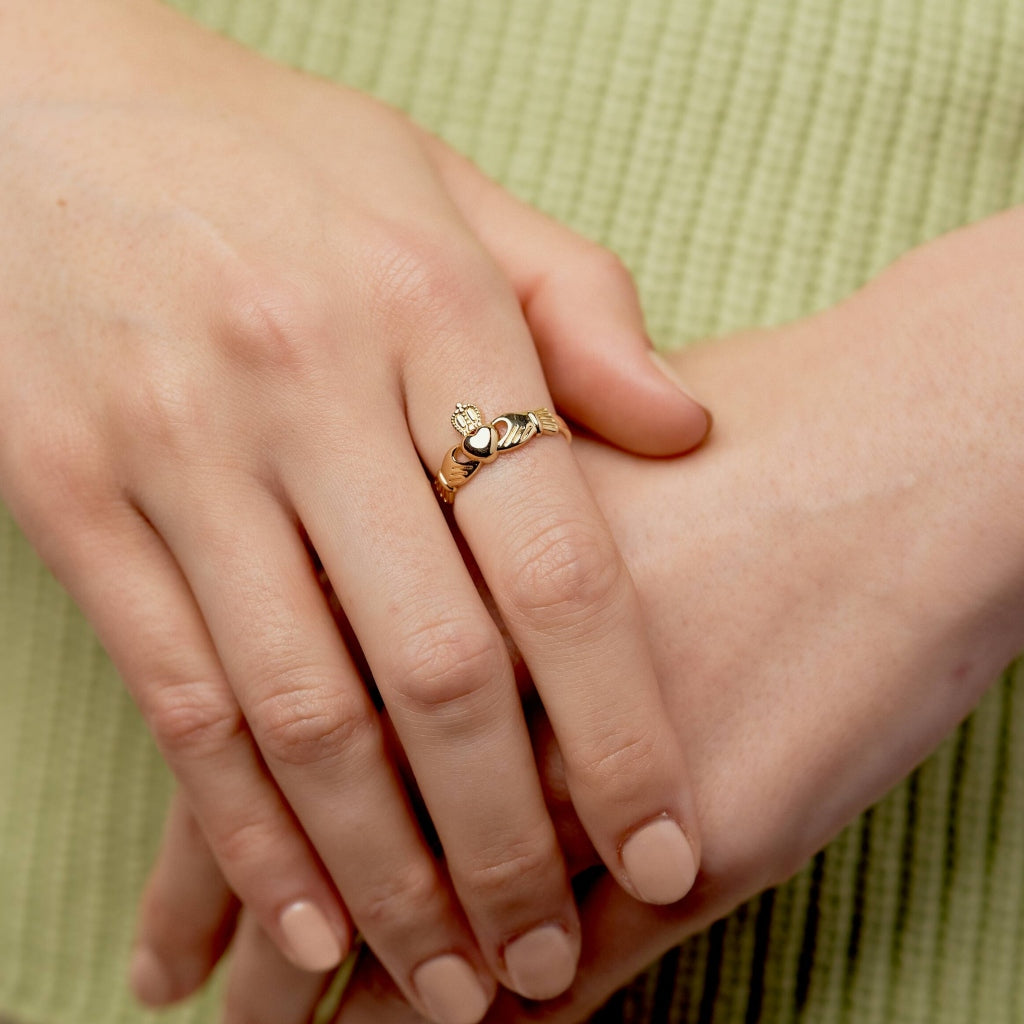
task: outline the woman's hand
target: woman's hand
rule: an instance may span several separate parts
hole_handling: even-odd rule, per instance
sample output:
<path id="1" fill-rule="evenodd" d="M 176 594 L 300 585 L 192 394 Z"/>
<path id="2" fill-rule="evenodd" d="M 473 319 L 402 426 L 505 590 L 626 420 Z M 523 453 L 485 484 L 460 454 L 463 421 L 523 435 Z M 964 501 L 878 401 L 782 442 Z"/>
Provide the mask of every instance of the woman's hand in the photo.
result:
<path id="1" fill-rule="evenodd" d="M 0 487 L 19 524 L 95 625 L 179 779 L 224 874 L 271 940 L 302 968 L 324 970 L 341 960 L 355 921 L 408 997 L 426 1013 L 456 985 L 482 1014 L 498 980 L 525 995 L 551 996 L 570 984 L 579 950 L 578 923 L 563 859 L 544 803 L 504 641 L 472 584 L 427 476 L 459 439 L 448 420 L 457 401 L 476 401 L 489 417 L 551 405 L 542 360 L 562 410 L 623 445 L 662 455 L 698 444 L 707 426 L 704 412 L 653 365 L 629 277 L 607 255 L 519 204 L 397 113 L 361 95 L 277 67 L 145 0 L 19 0 L 0 13 L 0 359 Z M 554 436 L 502 456 L 460 493 L 454 512 L 544 699 L 566 757 L 574 803 L 606 865 L 636 897 L 666 903 L 686 893 L 697 867 L 696 825 L 679 742 L 666 720 L 636 595 L 612 537 L 565 441 Z M 376 710 L 318 589 L 312 551 L 330 576 L 400 736 L 446 853 L 449 878 L 422 837 L 383 739 Z M 155 1003 L 177 994 L 152 949 L 141 948 L 135 970 L 140 995 Z"/>
<path id="2" fill-rule="evenodd" d="M 717 431 L 705 449 L 687 460 L 642 461 L 601 446 L 581 443 L 580 460 L 638 585 L 673 725 L 690 753 L 704 840 L 701 873 L 692 894 L 676 908 L 647 908 L 623 896 L 608 876 L 594 882 L 581 904 L 584 944 L 578 980 L 564 998 L 537 1006 L 502 992 L 486 1020 L 577 1022 L 658 955 L 767 886 L 787 878 L 851 819 L 909 771 L 957 724 L 1024 642 L 1024 447 L 1024 350 L 1019 341 L 1024 309 L 1019 288 L 1024 211 L 1015 211 L 945 238 L 906 257 L 838 308 L 795 325 L 727 340 L 679 356 L 677 366 L 714 401 Z M 163 910 L 195 892 L 183 866 L 210 862 L 187 829 L 188 813 L 180 803 L 147 894 L 141 925 L 170 961 L 207 971 L 224 914 L 197 912 L 170 920 Z M 320 990 L 281 962 L 243 913 L 228 1001 L 240 1021 L 256 1006 L 268 1006 L 271 1024 L 303 1024 Z M 416 1018 L 368 957 L 359 964 L 338 1024 L 411 1024 Z M 575 819 L 550 731 L 538 720 L 534 733 L 550 806 L 575 871 L 595 860 Z M 206 906 L 231 897 L 209 869 Z"/>

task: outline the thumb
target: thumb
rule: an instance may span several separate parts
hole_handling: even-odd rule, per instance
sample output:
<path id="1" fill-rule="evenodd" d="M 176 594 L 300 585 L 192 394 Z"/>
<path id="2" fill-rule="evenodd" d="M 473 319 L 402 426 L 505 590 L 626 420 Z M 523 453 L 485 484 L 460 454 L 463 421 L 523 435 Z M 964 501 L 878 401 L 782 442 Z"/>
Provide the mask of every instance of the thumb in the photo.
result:
<path id="1" fill-rule="evenodd" d="M 561 411 L 614 444 L 641 455 L 672 456 L 696 447 L 704 438 L 711 424 L 707 411 L 685 391 L 681 381 L 655 351 L 646 333 L 633 278 L 618 258 L 509 194 L 440 140 L 428 138 L 428 150 L 460 212 L 514 286 L 534 339 L 549 385 Z"/>

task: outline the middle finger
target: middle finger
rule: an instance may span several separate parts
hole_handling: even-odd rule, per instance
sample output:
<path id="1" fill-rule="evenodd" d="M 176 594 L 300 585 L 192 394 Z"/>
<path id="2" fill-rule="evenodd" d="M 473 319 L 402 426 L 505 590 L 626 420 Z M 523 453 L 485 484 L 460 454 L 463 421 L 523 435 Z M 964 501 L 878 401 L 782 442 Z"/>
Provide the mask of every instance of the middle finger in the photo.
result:
<path id="1" fill-rule="evenodd" d="M 466 568 L 411 442 L 389 446 L 387 462 L 362 458 L 358 465 L 347 465 L 347 448 L 324 442 L 311 462 L 282 468 L 285 486 L 320 556 L 370 666 L 443 845 L 454 885 L 490 966 L 503 984 L 532 999 L 550 998 L 566 988 L 574 975 L 579 945 L 577 918 L 565 866 L 544 801 L 507 649 Z M 375 427 L 383 437 L 409 433 L 397 405 L 392 420 L 379 408 Z M 361 486 L 358 499 L 340 482 L 359 475 Z M 343 423 L 325 424 L 324 437 L 343 436 Z"/>

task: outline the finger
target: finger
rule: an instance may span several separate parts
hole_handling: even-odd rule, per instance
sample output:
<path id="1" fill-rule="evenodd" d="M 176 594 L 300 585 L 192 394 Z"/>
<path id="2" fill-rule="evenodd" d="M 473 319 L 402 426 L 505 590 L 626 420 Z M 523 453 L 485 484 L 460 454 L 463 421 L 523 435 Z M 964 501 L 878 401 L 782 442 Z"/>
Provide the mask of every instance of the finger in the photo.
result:
<path id="1" fill-rule="evenodd" d="M 284 480 L 363 649 L 445 851 L 448 871 L 486 959 L 500 981 L 534 998 L 547 998 L 566 988 L 573 976 L 578 945 L 575 910 L 566 871 L 544 803 L 512 670 L 503 639 L 479 597 L 411 443 L 391 445 L 387 464 L 364 459 L 362 465 L 347 465 L 344 451 L 321 464 L 315 454 L 305 466 L 281 467 Z M 348 490 L 333 483 L 355 475 L 373 499 L 372 542 L 353 544 L 344 541 L 368 529 Z M 408 429 L 397 410 L 392 424 L 381 410 L 376 428 L 386 437 Z M 344 424 L 329 425 L 324 433 L 341 432 Z"/>
<path id="2" fill-rule="evenodd" d="M 384 741 L 378 714 L 345 649 L 294 521 L 269 494 L 262 500 L 249 494 L 243 507 L 193 510 L 175 520 L 191 522 L 186 533 L 171 525 L 171 541 L 183 563 L 262 756 L 334 880 L 351 915 L 405 993 L 423 1013 L 447 1024 L 434 1010 L 447 988 L 458 985 L 478 1019 L 490 1001 L 495 986 L 448 882 L 420 832 Z M 245 487 L 227 488 L 227 494 L 244 494 Z M 317 478 L 313 464 L 303 468 Z"/>
<path id="3" fill-rule="evenodd" d="M 173 770 L 233 892 L 258 915 L 263 926 L 296 965 L 315 971 L 337 966 L 349 944 L 349 926 L 338 897 L 281 794 L 267 774 L 244 721 L 198 607 L 176 561 L 148 521 L 126 505 L 101 524 L 67 538 L 56 562 L 60 576 L 95 628 L 139 706 L 161 750 Z"/>
<path id="4" fill-rule="evenodd" d="M 357 962 L 351 979 L 346 987 L 337 1013 L 331 1020 L 331 1024 L 422 1024 L 421 1018 L 403 997 L 391 978 L 371 952 L 367 951 Z M 488 1014 L 487 1020 L 493 1020 L 492 1014 Z"/>
<path id="5" fill-rule="evenodd" d="M 223 954 L 233 933 L 237 903 L 179 790 L 172 801 L 158 856 L 141 899 L 129 980 L 136 997 L 147 1006 L 161 1006 L 187 997 L 203 984 Z"/>
<path id="6" fill-rule="evenodd" d="M 568 785 L 581 820 L 604 863 L 634 895 L 649 902 L 668 903 L 680 899 L 694 882 L 698 861 L 696 817 L 681 744 L 669 722 L 656 679 L 638 596 L 607 526 L 564 439 L 539 435 L 479 468 L 455 502 L 455 516 L 493 596 L 500 613 L 527 664 L 565 757 Z M 498 411 L 534 408 L 547 397 L 538 369 L 527 359 L 517 361 L 510 341 L 499 379 L 479 384 L 482 407 Z M 426 367 L 414 361 L 408 380 L 408 416 L 421 451 L 443 451 L 446 438 L 436 400 L 420 399 L 436 388 Z M 501 338 L 501 326 L 496 323 L 476 335 Z"/>
<path id="7" fill-rule="evenodd" d="M 282 956 L 276 946 L 263 930 L 254 916 L 243 909 L 231 951 L 231 966 L 224 999 L 223 1024 L 251 1024 L 256 1021 L 265 1021 L 269 1024 L 309 1024 L 329 982 L 330 974 L 317 974 L 300 970 Z"/>
<path id="8" fill-rule="evenodd" d="M 512 1024 L 517 1021 L 544 1021 L 550 1024 L 571 1024 L 588 1018 L 615 990 L 630 981 L 666 950 L 708 926 L 723 913 L 720 889 L 698 881 L 685 899 L 671 907 L 653 907 L 634 901 L 610 875 L 586 870 L 594 864 L 593 851 L 579 842 L 579 824 L 567 794 L 564 762 L 549 722 L 541 713 L 532 717 L 531 728 L 548 800 L 563 846 L 574 851 L 573 870 L 581 897 L 579 904 L 584 937 L 580 968 L 571 989 L 555 1004 L 525 1006 L 510 993 L 500 992 L 488 1020 Z M 351 979 L 348 992 L 354 1004 L 370 1006 L 374 993 L 384 990 L 371 964 Z M 357 1024 L 342 1017 L 338 1024 Z M 585 889 L 578 884 L 586 877 Z"/>
<path id="9" fill-rule="evenodd" d="M 721 905 L 696 890 L 685 901 L 671 908 L 650 907 L 632 900 L 608 875 L 598 879 L 581 902 L 580 908 L 585 938 L 578 975 L 571 989 L 554 1005 L 543 1007 L 525 1005 L 509 992 L 500 993 L 487 1020 L 506 1024 L 529 1021 L 547 1024 L 573 1024 L 586 1019 L 604 1003 L 614 991 L 632 980 L 667 950 L 708 927 L 723 914 Z M 353 995 L 363 985 L 353 978 Z M 368 978 L 373 986 L 380 984 Z"/>
<path id="10" fill-rule="evenodd" d="M 697 890 L 676 907 L 654 909 L 634 900 L 605 874 L 589 883 L 580 904 L 583 933 L 583 956 L 572 988 L 554 1002 L 523 1004 L 512 992 L 500 991 L 485 1020 L 499 1024 L 538 1020 L 570 1024 L 587 1018 L 615 989 L 628 982 L 658 955 L 690 934 L 698 933 L 720 915 L 721 905 L 713 905 Z M 332 1024 L 414 1024 L 416 1016 L 373 956 L 364 954 L 357 963 Z M 532 715 L 530 724 L 546 798 L 563 847 L 574 851 L 575 872 L 584 871 L 594 863 L 592 848 L 581 842 L 579 824 L 568 796 L 562 758 L 547 720 L 542 713 Z"/>
<path id="11" fill-rule="evenodd" d="M 709 414 L 687 391 L 675 371 L 657 354 L 648 337 L 633 277 L 614 253 L 584 238 L 515 197 L 480 172 L 469 160 L 432 138 L 427 145 L 464 217 L 510 280 L 518 296 L 544 368 L 546 379 L 563 412 L 617 445 L 640 454 L 662 456 L 682 453 L 701 443 L 710 428 Z"/>
<path id="12" fill-rule="evenodd" d="M 575 1024 L 588 1019 L 609 997 L 610 993 L 630 982 L 667 950 L 709 926 L 722 913 L 709 902 L 699 898 L 697 894 L 669 910 L 644 905 L 631 898 L 607 874 L 596 882 L 580 904 L 584 940 L 579 970 L 571 988 L 558 999 L 547 1003 L 525 1002 L 507 990 L 500 991 L 483 1024 Z M 360 958 L 332 1024 L 416 1024 L 417 1017 L 373 956 Z"/>

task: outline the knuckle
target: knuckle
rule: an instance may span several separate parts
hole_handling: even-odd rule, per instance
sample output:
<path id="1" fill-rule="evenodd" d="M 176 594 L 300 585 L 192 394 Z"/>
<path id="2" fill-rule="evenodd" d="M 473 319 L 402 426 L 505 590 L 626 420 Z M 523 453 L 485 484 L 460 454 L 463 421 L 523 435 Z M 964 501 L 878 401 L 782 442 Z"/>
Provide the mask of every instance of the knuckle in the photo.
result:
<path id="1" fill-rule="evenodd" d="M 227 274 L 223 292 L 219 328 L 220 341 L 229 358 L 237 365 L 258 373 L 305 375 L 311 370 L 318 343 L 325 336 L 329 303 L 323 287 L 310 277 L 301 278 L 265 269 L 239 265 Z"/>
<path id="2" fill-rule="evenodd" d="M 220 752 L 245 731 L 245 724 L 239 708 L 233 702 L 225 700 L 204 680 L 153 687 L 151 695 L 141 701 L 144 715 L 160 749 L 182 757 L 202 758 Z"/>
<path id="3" fill-rule="evenodd" d="M 514 610 L 531 619 L 543 616 L 573 622 L 605 611 L 621 592 L 624 575 L 619 556 L 610 537 L 590 525 L 567 521 L 560 521 L 543 530 L 520 548 L 504 587 L 506 598 Z"/>
<path id="4" fill-rule="evenodd" d="M 365 265 L 372 307 L 377 316 L 412 332 L 446 333 L 454 324 L 481 318 L 487 301 L 493 302 L 494 290 L 493 275 L 486 260 L 467 243 L 449 235 L 441 235 L 415 226 L 389 225 L 378 229 L 369 244 Z"/>
<path id="5" fill-rule="evenodd" d="M 214 403 L 210 402 L 207 387 L 199 375 L 188 367 L 173 360 L 153 357 L 141 372 L 130 375 L 119 390 L 115 417 L 120 436 L 129 451 L 139 450 L 148 453 L 158 448 L 164 459 L 187 456 L 207 450 L 215 433 L 216 425 L 213 415 Z"/>
<path id="6" fill-rule="evenodd" d="M 648 731 L 642 731 L 629 734 L 617 733 L 591 741 L 591 745 L 568 759 L 567 770 L 570 776 L 605 801 L 617 802 L 630 801 L 646 787 L 653 770 L 660 760 L 660 750 L 657 736 Z"/>
<path id="7" fill-rule="evenodd" d="M 410 632 L 396 650 L 388 669 L 392 693 L 404 710 L 416 713 L 434 713 L 459 707 L 471 700 L 503 672 L 505 653 L 496 637 L 491 637 L 477 628 L 454 619 L 448 619 L 432 623 Z"/>
<path id="8" fill-rule="evenodd" d="M 442 891 L 434 874 L 425 864 L 413 863 L 401 870 L 389 873 L 366 884 L 359 897 L 358 905 L 351 903 L 350 908 L 361 929 L 375 936 L 411 927 L 417 930 L 433 925 L 442 915 Z"/>
<path id="9" fill-rule="evenodd" d="M 271 854 L 280 847 L 281 837 L 279 825 L 272 819 L 255 817 L 230 821 L 222 819 L 212 823 L 213 830 L 210 836 L 211 847 L 228 874 L 235 880 L 240 879 L 242 885 L 256 881 L 267 866 L 277 860 Z M 240 898 L 246 899 L 248 894 L 240 893 Z"/>
<path id="10" fill-rule="evenodd" d="M 275 678 L 274 690 L 255 704 L 249 712 L 249 721 L 260 750 L 270 760 L 293 767 L 312 767 L 350 756 L 377 738 L 378 727 L 375 718 L 362 702 L 323 682 L 312 682 L 307 678 L 293 686 L 288 685 L 288 676 Z"/>
<path id="11" fill-rule="evenodd" d="M 472 898 L 493 914 L 520 905 L 525 901 L 534 902 L 539 894 L 549 892 L 552 870 L 559 865 L 559 855 L 552 841 L 546 837 L 534 836 L 510 843 L 500 850 L 488 851 L 469 862 L 459 874 L 459 893 L 472 893 Z"/>

